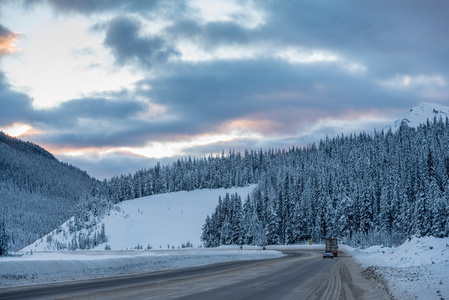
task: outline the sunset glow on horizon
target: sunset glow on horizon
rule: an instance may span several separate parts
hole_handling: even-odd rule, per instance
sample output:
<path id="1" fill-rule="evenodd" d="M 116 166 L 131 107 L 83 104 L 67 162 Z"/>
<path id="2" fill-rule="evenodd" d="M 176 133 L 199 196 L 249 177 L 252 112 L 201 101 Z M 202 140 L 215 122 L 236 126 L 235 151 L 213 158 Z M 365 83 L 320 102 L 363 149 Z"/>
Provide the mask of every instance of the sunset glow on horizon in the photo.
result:
<path id="1" fill-rule="evenodd" d="M 427 2 L 399 0 L 393 5 L 384 1 L 359 5 L 348 0 L 338 4 L 331 1 L 312 2 L 294 1 L 275 3 L 268 1 L 205 1 L 201 0 L 161 1 L 63 1 L 40 0 L 36 1 L 5 1 L 0 4 L 0 131 L 36 143 L 55 154 L 59 159 L 78 165 L 94 176 L 104 177 L 138 168 L 159 159 L 169 160 L 184 156 L 202 156 L 234 149 L 282 148 L 316 143 L 324 137 L 363 131 L 380 130 L 422 101 L 449 105 L 449 63 L 447 37 L 449 4 L 433 0 Z"/>

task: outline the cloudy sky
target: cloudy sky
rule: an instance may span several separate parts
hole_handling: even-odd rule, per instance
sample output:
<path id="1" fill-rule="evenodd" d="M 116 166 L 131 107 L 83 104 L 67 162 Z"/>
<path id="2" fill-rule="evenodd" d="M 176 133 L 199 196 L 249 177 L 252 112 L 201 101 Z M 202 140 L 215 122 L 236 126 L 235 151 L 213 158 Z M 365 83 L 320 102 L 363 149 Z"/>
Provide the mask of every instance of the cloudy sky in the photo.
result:
<path id="1" fill-rule="evenodd" d="M 9 134 L 41 145 L 61 160 L 76 165 L 99 179 L 147 167 L 161 160 L 165 162 L 190 155 L 197 157 L 236 150 L 301 146 L 343 133 L 380 130 L 422 101 L 449 105 L 449 2 L 444 0 L 362 1 L 294 1 L 126 0 L 30 0 L 16 1 L 0 0 L 0 129 Z"/>

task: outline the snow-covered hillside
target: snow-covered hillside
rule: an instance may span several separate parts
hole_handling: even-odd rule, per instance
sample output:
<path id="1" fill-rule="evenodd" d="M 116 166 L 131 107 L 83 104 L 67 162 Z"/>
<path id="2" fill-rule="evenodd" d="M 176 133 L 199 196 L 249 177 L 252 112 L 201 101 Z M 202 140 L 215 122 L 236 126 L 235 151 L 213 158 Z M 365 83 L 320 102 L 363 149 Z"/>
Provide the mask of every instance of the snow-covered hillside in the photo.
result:
<path id="1" fill-rule="evenodd" d="M 116 205 L 109 215 L 99 222 L 95 227 L 100 228 L 104 224 L 107 242 L 96 247 L 96 249 L 105 250 L 106 243 L 111 250 L 123 250 L 141 248 L 146 249 L 150 248 L 157 249 L 178 249 L 191 244 L 195 248 L 202 245 L 200 238 L 206 217 L 212 213 L 217 205 L 219 196 L 224 196 L 228 193 L 237 193 L 244 196 L 254 190 L 255 184 L 247 187 L 226 189 L 208 189 L 159 194 L 122 202 Z M 57 229 L 23 249 L 23 251 L 34 251 L 57 250 L 59 245 L 65 245 L 73 240 L 73 233 L 69 231 L 68 221 Z"/>
<path id="2" fill-rule="evenodd" d="M 402 125 L 406 125 L 409 127 L 416 127 L 423 123 L 427 123 L 427 120 L 432 121 L 436 117 L 438 121 L 441 117 L 444 122 L 447 116 L 449 118 L 449 107 L 443 105 L 426 102 L 421 102 L 420 104 L 414 107 L 407 113 L 402 117 L 397 120 L 392 124 L 384 128 L 384 131 L 388 131 L 390 128 L 394 131 L 397 131 Z"/>

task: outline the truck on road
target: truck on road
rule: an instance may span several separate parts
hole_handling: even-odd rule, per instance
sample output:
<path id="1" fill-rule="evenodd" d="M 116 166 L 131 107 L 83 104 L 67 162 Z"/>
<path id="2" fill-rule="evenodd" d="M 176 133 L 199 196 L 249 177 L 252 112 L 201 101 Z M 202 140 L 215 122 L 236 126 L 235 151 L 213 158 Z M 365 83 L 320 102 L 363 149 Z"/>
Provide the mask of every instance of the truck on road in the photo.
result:
<path id="1" fill-rule="evenodd" d="M 327 257 L 333 258 L 338 256 L 338 239 L 336 238 L 325 238 L 326 242 L 325 249 L 323 256 L 323 259 Z"/>

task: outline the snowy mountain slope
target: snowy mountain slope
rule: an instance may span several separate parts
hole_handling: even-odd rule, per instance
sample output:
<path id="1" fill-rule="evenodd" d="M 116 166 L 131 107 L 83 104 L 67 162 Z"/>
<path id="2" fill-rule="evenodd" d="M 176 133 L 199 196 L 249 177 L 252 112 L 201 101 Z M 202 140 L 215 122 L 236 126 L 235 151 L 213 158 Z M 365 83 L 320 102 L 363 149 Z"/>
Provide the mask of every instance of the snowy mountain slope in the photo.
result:
<path id="1" fill-rule="evenodd" d="M 237 193 L 244 196 L 254 190 L 255 184 L 248 187 L 212 190 L 208 189 L 160 194 L 130 200 L 119 203 L 105 218 L 96 223 L 97 235 L 101 229 L 101 224 L 105 225 L 107 244 L 111 250 L 123 250 L 139 248 L 176 249 L 186 246 L 188 241 L 195 248 L 202 245 L 200 238 L 206 217 L 212 213 L 217 205 L 219 196 L 224 196 L 228 193 Z M 74 233 L 69 230 L 69 220 L 57 229 L 23 249 L 23 251 L 39 251 L 63 249 L 67 245 L 72 242 Z M 105 243 L 95 247 L 100 250 L 105 249 Z M 84 230 L 83 235 L 89 234 Z"/>
<path id="2" fill-rule="evenodd" d="M 443 105 L 426 102 L 421 102 L 420 104 L 414 107 L 407 113 L 402 117 L 397 120 L 392 124 L 384 128 L 385 133 L 391 128 L 392 131 L 397 131 L 402 125 L 406 125 L 409 127 L 417 127 L 419 124 L 426 123 L 428 119 L 429 121 L 433 121 L 436 116 L 437 121 L 441 118 L 444 122 L 447 116 L 449 118 L 449 107 Z"/>

